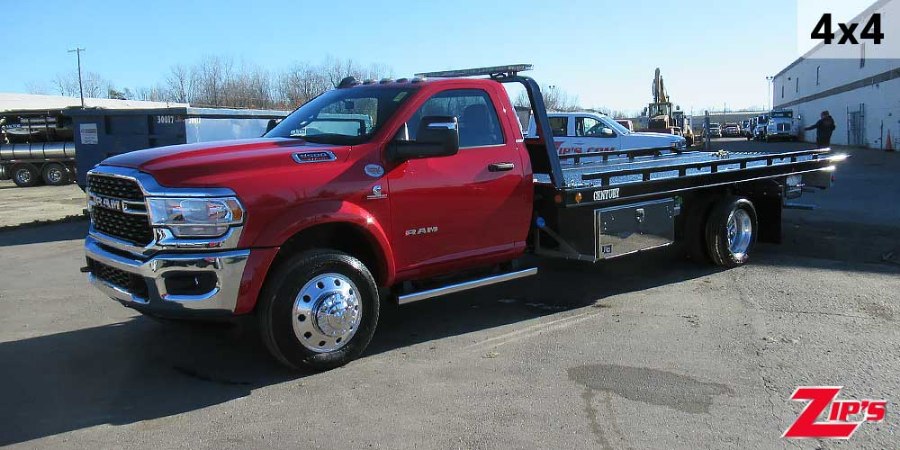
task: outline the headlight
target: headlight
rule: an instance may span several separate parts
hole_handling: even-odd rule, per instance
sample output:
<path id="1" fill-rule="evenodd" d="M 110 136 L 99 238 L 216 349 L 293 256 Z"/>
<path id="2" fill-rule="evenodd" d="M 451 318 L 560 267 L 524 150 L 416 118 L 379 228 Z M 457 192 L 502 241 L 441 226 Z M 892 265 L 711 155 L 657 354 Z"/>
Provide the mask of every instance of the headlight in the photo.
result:
<path id="1" fill-rule="evenodd" d="M 151 222 L 153 226 L 166 226 L 178 237 L 217 237 L 226 233 L 230 226 L 241 224 L 244 217 L 244 211 L 238 200 L 232 196 L 223 198 L 148 198 L 148 202 Z"/>

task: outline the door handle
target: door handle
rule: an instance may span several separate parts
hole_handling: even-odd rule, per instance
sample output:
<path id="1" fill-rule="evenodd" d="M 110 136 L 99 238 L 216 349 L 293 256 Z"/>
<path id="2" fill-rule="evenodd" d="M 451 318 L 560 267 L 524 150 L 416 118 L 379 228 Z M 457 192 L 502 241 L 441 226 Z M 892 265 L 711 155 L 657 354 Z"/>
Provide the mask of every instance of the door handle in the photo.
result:
<path id="1" fill-rule="evenodd" d="M 489 172 L 497 172 L 513 170 L 516 166 L 512 163 L 508 162 L 502 162 L 500 163 L 493 163 L 488 166 Z"/>

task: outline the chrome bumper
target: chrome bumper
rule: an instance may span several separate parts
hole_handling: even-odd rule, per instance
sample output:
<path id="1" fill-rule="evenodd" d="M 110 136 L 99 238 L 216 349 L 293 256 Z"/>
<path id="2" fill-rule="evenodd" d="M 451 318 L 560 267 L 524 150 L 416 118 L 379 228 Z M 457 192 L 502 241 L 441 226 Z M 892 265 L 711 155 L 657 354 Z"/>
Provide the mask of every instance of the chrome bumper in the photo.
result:
<path id="1" fill-rule="evenodd" d="M 177 253 L 159 254 L 146 260 L 136 259 L 106 250 L 93 238 L 89 236 L 85 240 L 85 250 L 87 258 L 104 265 L 143 278 L 147 285 L 147 293 L 144 297 L 128 291 L 127 287 L 116 285 L 101 279 L 91 272 L 89 279 L 97 288 L 112 298 L 128 306 L 153 312 L 206 312 L 229 313 L 235 311 L 241 280 L 251 250 L 238 250 L 196 253 Z M 215 274 L 215 285 L 206 293 L 195 295 L 177 295 L 169 293 L 166 284 L 166 275 L 183 274 L 197 274 L 202 272 Z"/>

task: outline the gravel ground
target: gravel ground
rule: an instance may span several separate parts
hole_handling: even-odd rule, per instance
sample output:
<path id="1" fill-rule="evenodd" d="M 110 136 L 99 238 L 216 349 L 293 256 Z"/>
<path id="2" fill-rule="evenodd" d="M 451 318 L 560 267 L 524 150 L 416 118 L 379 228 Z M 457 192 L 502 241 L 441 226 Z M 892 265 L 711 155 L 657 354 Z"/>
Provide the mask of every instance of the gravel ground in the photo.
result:
<path id="1" fill-rule="evenodd" d="M 896 208 L 900 159 L 897 155 L 856 149 L 831 190 L 803 200 L 820 203 L 820 210 L 786 212 L 784 245 L 759 245 L 750 264 L 730 271 L 686 263 L 671 249 L 592 266 L 541 260 L 538 277 L 388 310 L 365 357 L 345 367 L 320 374 L 292 373 L 271 362 L 250 325 L 235 327 L 161 324 L 134 314 L 91 289 L 77 269 L 83 264 L 80 239 L 87 229 L 84 221 L 0 232 L 0 362 L 0 444 L 24 448 L 487 448 L 895 448 L 900 421 L 890 405 L 884 423 L 863 425 L 851 441 L 787 441 L 779 438 L 803 407 L 787 398 L 798 385 L 845 385 L 841 398 L 886 399 L 893 404 L 900 398 L 900 266 L 882 257 L 887 248 L 900 243 L 900 226 Z M 723 140 L 718 144 L 768 149 L 779 146 Z"/>
<path id="2" fill-rule="evenodd" d="M 6 181 L 0 181 L 0 228 L 11 227 L 34 222 L 57 221 L 67 217 L 81 215 L 86 205 L 85 195 L 75 183 L 63 186 L 38 186 L 26 188 L 20 188 L 11 181 Z"/>

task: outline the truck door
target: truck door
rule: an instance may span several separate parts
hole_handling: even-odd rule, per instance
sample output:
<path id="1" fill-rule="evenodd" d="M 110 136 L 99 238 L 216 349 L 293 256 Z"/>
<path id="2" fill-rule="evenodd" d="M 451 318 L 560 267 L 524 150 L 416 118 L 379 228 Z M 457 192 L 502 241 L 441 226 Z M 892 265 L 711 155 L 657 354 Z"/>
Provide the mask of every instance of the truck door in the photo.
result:
<path id="1" fill-rule="evenodd" d="M 388 175 L 395 260 L 400 271 L 466 258 L 470 262 L 478 257 L 509 251 L 526 238 L 531 212 L 531 180 L 524 180 L 524 171 L 516 138 L 498 114 L 490 95 L 482 89 L 450 89 L 433 94 L 406 122 L 410 134 L 409 139 L 414 139 L 419 120 L 425 116 L 456 116 L 459 122 L 460 151 L 454 156 L 409 160 L 393 168 Z"/>

